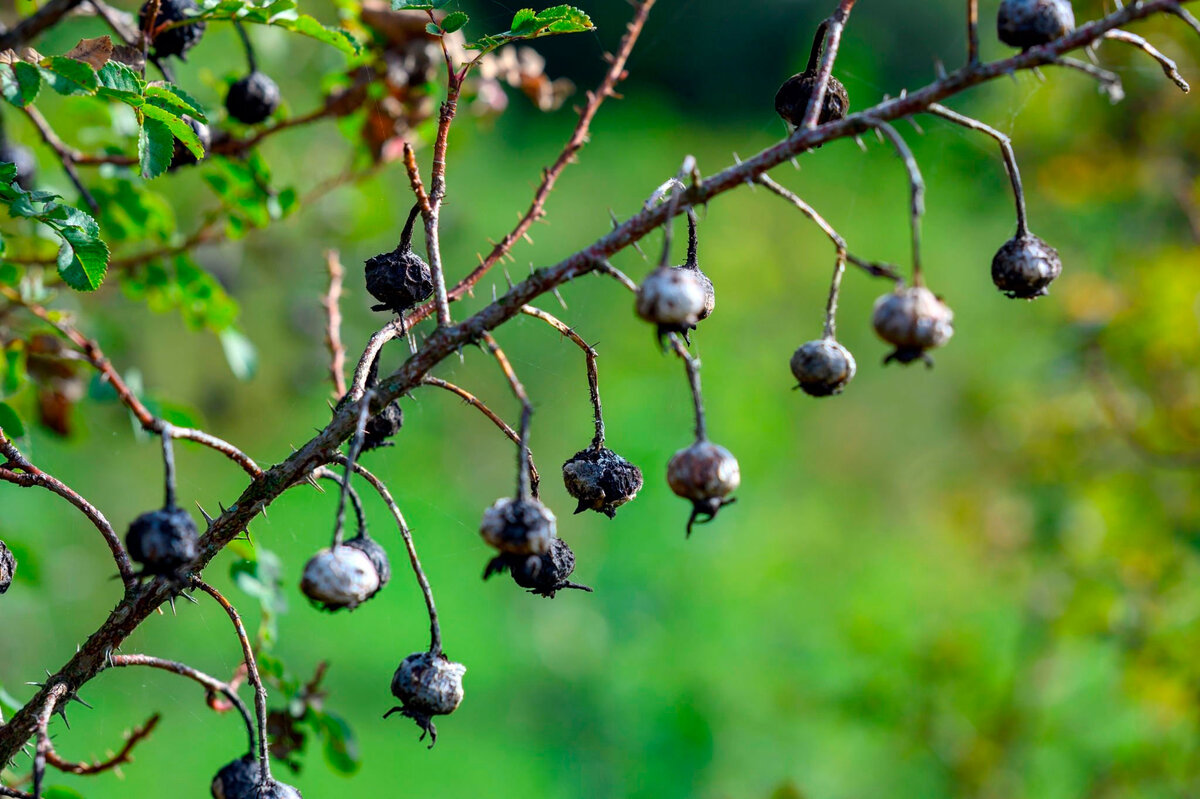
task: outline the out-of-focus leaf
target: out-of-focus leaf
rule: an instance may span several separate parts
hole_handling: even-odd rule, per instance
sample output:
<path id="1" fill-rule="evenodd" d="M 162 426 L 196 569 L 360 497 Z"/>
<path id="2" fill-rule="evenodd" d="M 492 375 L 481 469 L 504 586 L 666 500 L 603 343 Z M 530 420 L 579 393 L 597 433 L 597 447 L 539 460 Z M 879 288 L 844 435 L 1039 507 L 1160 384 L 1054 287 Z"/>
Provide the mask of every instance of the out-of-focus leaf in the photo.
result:
<path id="1" fill-rule="evenodd" d="M 452 33 L 458 31 L 469 22 L 469 16 L 465 13 L 460 11 L 456 11 L 449 14 L 442 20 L 441 25 L 442 30 L 446 33 Z"/>
<path id="2" fill-rule="evenodd" d="M 257 352 L 253 344 L 246 336 L 236 329 L 230 328 L 220 332 L 220 339 L 227 362 L 236 378 L 243 380 L 248 380 L 253 377 L 257 369 Z"/>
<path id="3" fill-rule="evenodd" d="M 20 418 L 12 407 L 6 403 L 0 401 L 0 427 L 8 438 L 20 438 L 25 436 L 25 428 Z"/>
<path id="4" fill-rule="evenodd" d="M 85 62 L 95 70 L 99 70 L 107 64 L 112 55 L 114 47 L 112 40 L 107 34 L 96 38 L 88 39 L 81 39 L 76 46 L 66 53 L 65 57 Z"/>
<path id="5" fill-rule="evenodd" d="M 37 67 L 22 61 L 18 61 L 11 64 L 0 64 L 0 92 L 8 102 L 19 107 L 26 107 L 35 100 L 39 93 L 41 85 L 41 74 Z"/>
<path id="6" fill-rule="evenodd" d="M 332 713 L 310 710 L 313 720 L 313 726 L 322 740 L 325 759 L 333 770 L 344 775 L 351 775 L 357 772 L 361 765 L 361 757 L 356 739 L 350 726 L 340 717 Z"/>
<path id="7" fill-rule="evenodd" d="M 88 95 L 95 94 L 99 86 L 98 74 L 89 64 L 62 56 L 52 56 L 42 60 L 40 64 L 47 81 L 56 92 L 65 95 Z"/>

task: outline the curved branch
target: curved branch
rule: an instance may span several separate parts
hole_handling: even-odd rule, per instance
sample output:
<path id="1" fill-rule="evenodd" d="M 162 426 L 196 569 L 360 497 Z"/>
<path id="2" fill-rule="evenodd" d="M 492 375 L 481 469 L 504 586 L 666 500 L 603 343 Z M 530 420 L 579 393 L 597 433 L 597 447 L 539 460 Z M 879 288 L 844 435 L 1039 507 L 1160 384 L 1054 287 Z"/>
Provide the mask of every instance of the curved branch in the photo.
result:
<path id="1" fill-rule="evenodd" d="M 591 404 L 593 408 L 595 432 L 592 447 L 597 450 L 603 447 L 605 439 L 605 429 L 598 383 L 597 351 L 578 335 L 575 330 L 547 312 L 529 305 L 524 305 L 521 309 L 522 313 L 545 322 L 573 342 L 584 352 Z M 694 238 L 690 246 L 694 247 Z"/>
<path id="2" fill-rule="evenodd" d="M 455 394 L 461 398 L 468 404 L 477 409 L 496 425 L 511 441 L 519 446 L 521 441 L 519 434 L 515 431 L 497 414 L 473 394 L 457 385 L 430 375 L 425 375 L 422 380 L 422 384 L 441 388 Z M 536 495 L 540 482 L 540 476 L 530 453 L 529 462 L 529 476 L 532 489 Z"/>
<path id="3" fill-rule="evenodd" d="M 0 452 L 7 461 L 0 466 L 0 479 L 24 487 L 42 487 L 63 498 L 83 513 L 101 534 L 113 555 L 121 578 L 127 589 L 133 585 L 135 579 L 133 566 L 120 538 L 102 512 L 63 482 L 39 469 L 24 456 L 0 429 Z"/>
<path id="4" fill-rule="evenodd" d="M 522 501 L 530 496 L 531 488 L 528 465 L 531 460 L 529 445 L 530 425 L 533 412 L 533 406 L 523 385 L 517 376 L 509 360 L 490 332 L 484 331 L 480 337 L 489 353 L 495 358 L 516 397 L 522 406 L 518 452 L 517 498 Z"/>
<path id="5" fill-rule="evenodd" d="M 96 761 L 89 763 L 68 761 L 60 757 L 51 745 L 46 754 L 47 763 L 60 771 L 82 776 L 90 776 L 114 769 L 124 764 L 131 762 L 133 749 L 151 734 L 162 717 L 156 712 L 142 726 L 133 728 L 125 737 L 125 741 L 121 749 L 115 754 L 102 761 Z"/>

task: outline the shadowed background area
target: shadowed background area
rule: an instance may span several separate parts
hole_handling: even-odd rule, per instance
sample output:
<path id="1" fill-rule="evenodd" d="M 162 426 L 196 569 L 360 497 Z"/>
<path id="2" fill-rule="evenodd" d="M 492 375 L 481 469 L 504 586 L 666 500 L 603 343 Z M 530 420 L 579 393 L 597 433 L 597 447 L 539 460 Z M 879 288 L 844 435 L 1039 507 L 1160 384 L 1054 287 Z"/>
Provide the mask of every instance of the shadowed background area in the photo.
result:
<path id="1" fill-rule="evenodd" d="M 990 257 L 1014 230 L 1011 196 L 995 142 L 927 116 L 901 126 L 929 182 L 924 259 L 929 283 L 956 311 L 956 335 L 931 370 L 880 365 L 887 348 L 870 332 L 870 304 L 889 287 L 853 271 L 846 278 L 838 331 L 860 368 L 844 396 L 818 401 L 793 391 L 788 357 L 819 332 L 834 252 L 812 223 L 766 190 L 737 190 L 701 210 L 699 263 L 717 285 L 717 311 L 696 333 L 711 435 L 741 460 L 740 501 L 685 541 L 686 506 L 664 484 L 667 458 L 691 442 L 691 404 L 681 363 L 660 353 L 628 294 L 609 278 L 586 276 L 543 305 L 597 345 L 609 445 L 646 471 L 646 488 L 612 520 L 572 514 L 557 468 L 592 437 L 582 354 L 536 319 L 519 319 L 497 333 L 536 404 L 532 448 L 544 475 L 543 491 L 579 561 L 574 578 L 595 588 L 546 600 L 521 593 L 508 579 L 479 580 L 490 551 L 476 533 L 483 509 L 513 488 L 515 450 L 484 418 L 446 393 L 424 388 L 403 402 L 406 422 L 393 447 L 364 455 L 363 463 L 387 481 L 409 520 L 438 602 L 447 654 L 467 666 L 465 699 L 428 752 L 408 719 L 382 720 L 396 663 L 427 643 L 425 610 L 386 508 L 363 488 L 370 528 L 392 555 L 393 583 L 354 614 L 321 614 L 298 593 L 299 569 L 332 533 L 336 494 L 296 487 L 251 526 L 254 544 L 279 556 L 287 601 L 270 654 L 301 682 L 327 660 L 324 706 L 353 730 L 353 752 L 326 752 L 312 733 L 297 776 L 277 769 L 308 796 L 675 797 L 1186 797 L 1199 791 L 1200 436 L 1199 102 L 1182 94 L 1140 52 L 1107 42 L 1097 56 L 1125 80 L 1128 100 L 1114 107 L 1084 75 L 1052 69 L 980 87 L 952 104 L 1013 135 L 1026 180 L 1032 228 L 1061 251 L 1066 271 L 1049 296 L 1032 303 L 1005 299 L 990 283 Z M 411 199 L 402 167 L 394 165 L 270 228 L 196 254 L 241 305 L 239 325 L 258 350 L 258 372 L 246 382 L 231 375 L 219 340 L 111 285 L 91 296 L 65 296 L 123 373 L 135 372 L 148 395 L 238 445 L 264 465 L 279 461 L 329 419 L 323 328 L 324 248 L 339 248 L 348 273 L 343 336 L 353 357 L 383 318 L 370 312 L 359 264 L 394 243 Z M 659 0 L 621 94 L 603 109 L 578 163 L 567 170 L 541 224 L 464 304 L 476 309 L 533 266 L 550 265 L 608 231 L 610 210 L 625 219 L 689 152 L 708 175 L 784 135 L 771 103 L 779 82 L 804 65 L 814 26 L 833 6 L 811 0 Z M 22 562 L 16 583 L 0 601 L 0 685 L 19 702 L 97 626 L 120 593 L 107 552 L 87 521 L 50 494 L 0 484 L 0 534 Z M 235 717 L 210 712 L 198 687 L 169 675 L 128 669 L 102 674 L 82 694 L 96 709 L 71 708 L 71 731 L 54 722 L 58 752 L 79 759 L 118 746 L 122 731 L 160 710 L 165 718 L 122 775 L 51 780 L 88 798 L 206 795 L 210 774 L 242 752 L 244 733 Z M 507 113 L 487 123 L 464 117 L 453 131 L 442 246 L 451 278 L 464 275 L 511 226 L 575 122 L 569 108 L 541 115 L 514 91 Z M 817 207 L 860 256 L 909 266 L 905 170 L 886 143 L 833 142 L 773 175 Z M 158 444 L 135 433 L 124 410 L 96 389 L 73 410 L 70 439 L 33 425 L 23 450 L 102 508 L 118 529 L 162 499 Z M 953 69 L 965 54 L 962 4 L 859 2 L 836 69 L 857 109 L 934 80 L 936 58 Z M 203 598 L 144 624 L 123 649 L 179 659 L 218 676 L 230 675 L 241 655 L 222 610 Z M 630 12 L 626 3 L 583 0 L 599 31 L 538 45 L 550 74 L 594 86 Z M 273 138 L 264 148 L 280 185 L 304 185 L 345 161 L 346 131 L 326 122 Z M 339 58 L 307 41 L 255 30 L 261 61 L 296 110 L 314 103 L 316 82 Z M 180 500 L 215 511 L 244 488 L 244 476 L 213 453 L 178 443 Z M 437 370 L 513 420 L 519 411 L 494 363 L 474 348 Z M 232 31 L 216 23 L 178 80 L 215 108 L 226 66 L 205 47 L 241 60 Z M 1136 27 L 1199 79 L 1200 40 L 1176 19 Z M 161 179 L 183 218 L 199 213 L 205 185 L 195 170 Z M 258 626 L 258 600 L 233 583 L 231 550 L 205 572 Z M 505 28 L 515 4 L 470 2 L 473 32 Z M 984 56 L 1006 55 L 991 31 L 996 3 L 984 0 Z M 632 249 L 613 262 L 637 280 L 650 268 Z M 48 39 L 47 53 L 69 48 L 88 23 Z M 70 193 L 46 152 L 38 151 L 48 184 Z M 33 145 L 36 134 L 12 114 L 10 135 Z M 1107 10 L 1091 0 L 1074 4 L 1081 20 Z M 407 344 L 385 350 L 384 370 L 402 362 Z M 333 8 L 311 2 L 305 11 L 332 20 Z"/>

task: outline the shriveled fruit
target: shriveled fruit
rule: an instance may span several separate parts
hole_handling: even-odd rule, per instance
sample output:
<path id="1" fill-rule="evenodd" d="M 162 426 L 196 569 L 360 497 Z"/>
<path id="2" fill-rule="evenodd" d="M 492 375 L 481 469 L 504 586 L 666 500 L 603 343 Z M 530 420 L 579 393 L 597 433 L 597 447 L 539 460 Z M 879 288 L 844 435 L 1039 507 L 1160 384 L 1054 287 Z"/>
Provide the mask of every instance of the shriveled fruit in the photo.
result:
<path id="1" fill-rule="evenodd" d="M 579 502 L 575 514 L 590 509 L 604 514 L 610 518 L 614 517 L 617 508 L 635 498 L 644 483 L 642 472 L 638 467 L 607 448 L 590 447 L 578 452 L 562 465 L 564 484 L 569 494 Z"/>
<path id="2" fill-rule="evenodd" d="M 17 564 L 16 558 L 3 541 L 0 541 L 0 595 L 4 594 L 10 586 L 15 575 Z"/>
<path id="3" fill-rule="evenodd" d="M 699 516 L 705 516 L 702 522 L 711 521 L 723 506 L 735 501 L 727 497 L 740 485 L 740 467 L 735 457 L 727 449 L 706 440 L 702 440 L 685 449 L 676 452 L 668 464 L 667 477 L 669 486 L 675 494 L 693 502 L 693 511 L 686 526 L 689 537 L 693 526 Z"/>
<path id="4" fill-rule="evenodd" d="M 380 576 L 368 555 L 359 548 L 345 545 L 321 550 L 307 562 L 302 576 L 301 591 L 312 601 L 327 610 L 353 609 L 374 595 L 380 587 Z"/>
<path id="5" fill-rule="evenodd" d="M 431 738 L 430 748 L 436 743 L 437 731 L 431 717 L 439 715 L 448 715 L 457 709 L 464 697 L 462 679 L 467 667 L 450 660 L 442 653 L 420 652 L 409 655 L 403 660 L 394 674 L 391 684 L 391 692 L 402 704 L 385 712 L 384 719 L 397 712 L 414 720 L 422 730 L 421 741 L 428 733 Z"/>
<path id="6" fill-rule="evenodd" d="M 345 546 L 357 549 L 364 553 L 368 557 L 375 569 L 378 579 L 378 586 L 371 596 L 389 582 L 391 575 L 390 562 L 384 548 L 374 539 L 364 532 L 346 541 Z"/>
<path id="7" fill-rule="evenodd" d="M 920 358 L 932 367 L 932 362 L 926 351 L 943 346 L 953 335 L 953 311 L 929 290 L 920 286 L 908 287 L 899 287 L 893 292 L 879 298 L 874 305 L 872 320 L 874 329 L 879 337 L 896 348 L 885 359 L 885 364 L 895 360 L 905 365 Z"/>
<path id="8" fill-rule="evenodd" d="M 1019 234 L 1005 243 L 996 254 L 992 263 L 992 278 L 995 285 L 1010 298 L 1033 299 L 1048 293 L 1047 288 L 1062 272 L 1062 262 L 1057 250 L 1040 238 L 1030 233 Z"/>
<path id="9" fill-rule="evenodd" d="M 185 61 L 186 52 L 196 45 L 203 36 L 206 26 L 206 22 L 196 22 L 167 29 L 153 38 L 153 54 L 157 57 L 175 56 Z M 154 28 L 158 29 L 167 24 L 180 22 L 200 9 L 194 0 L 160 0 L 158 11 L 154 20 Z M 145 30 L 151 3 L 147 2 L 139 10 L 139 30 Z"/>
<path id="10" fill-rule="evenodd" d="M 265 74 L 256 70 L 232 84 L 226 96 L 226 108 L 230 116 L 237 121 L 250 125 L 258 124 L 271 116 L 278 107 L 280 99 L 280 90 L 275 81 Z"/>
<path id="11" fill-rule="evenodd" d="M 558 591 L 569 588 L 591 592 L 591 588 L 568 580 L 575 567 L 575 555 L 565 541 L 556 537 L 548 553 L 541 555 L 524 555 L 502 554 L 491 560 L 484 572 L 485 580 L 498 573 L 508 570 L 518 586 L 528 589 L 530 593 L 552 599 Z"/>
<path id="12" fill-rule="evenodd" d="M 832 337 L 807 342 L 795 351 L 790 362 L 791 371 L 798 381 L 798 387 L 810 396 L 821 397 L 840 394 L 856 374 L 856 362 L 852 354 Z"/>
<path id="13" fill-rule="evenodd" d="M 1002 42 L 1013 47 L 1025 49 L 1051 42 L 1071 32 L 1076 24 L 1071 0 L 1003 0 L 1000 5 L 997 20 L 997 33 Z"/>
<path id="14" fill-rule="evenodd" d="M 385 310 L 400 314 L 427 298 L 433 293 L 434 287 L 432 273 L 428 264 L 414 252 L 411 245 L 414 222 L 420 210 L 418 206 L 414 206 L 409 215 L 398 246 L 395 250 L 375 256 L 365 262 L 366 289 L 379 303 L 371 308 L 377 311 Z"/>
<path id="15" fill-rule="evenodd" d="M 556 535 L 556 517 L 540 500 L 500 498 L 485 512 L 480 527 L 481 536 L 488 544 L 499 551 L 519 555 L 540 555 L 548 552 Z"/>
<path id="16" fill-rule="evenodd" d="M 213 799 L 301 799 L 301 793 L 295 788 L 272 779 L 263 780 L 260 765 L 257 759 L 251 755 L 246 755 L 223 766 L 214 778 L 210 788 Z"/>
<path id="17" fill-rule="evenodd" d="M 142 567 L 145 575 L 178 577 L 182 575 L 198 556 L 198 531 L 188 511 L 175 507 L 168 507 L 146 513 L 136 518 L 130 526 L 126 536 L 126 544 L 130 557 Z"/>

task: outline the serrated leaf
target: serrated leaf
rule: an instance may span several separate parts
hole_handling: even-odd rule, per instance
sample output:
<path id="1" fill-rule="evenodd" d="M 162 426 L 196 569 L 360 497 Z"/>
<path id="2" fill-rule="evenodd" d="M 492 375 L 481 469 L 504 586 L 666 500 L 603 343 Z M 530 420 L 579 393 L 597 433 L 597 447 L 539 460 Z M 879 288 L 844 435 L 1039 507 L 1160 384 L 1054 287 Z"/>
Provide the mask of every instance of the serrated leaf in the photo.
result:
<path id="1" fill-rule="evenodd" d="M 68 285 L 79 291 L 94 291 L 102 284 L 107 270 L 109 255 L 108 247 L 99 237 L 99 230 L 87 231 L 73 227 L 67 227 L 59 230 L 62 241 L 58 258 L 58 271 Z"/>
<path id="2" fill-rule="evenodd" d="M 143 94 L 145 90 L 145 83 L 138 73 L 121 63 L 114 61 L 109 61 L 97 73 L 99 84 L 97 95 L 123 102 L 135 108 L 141 107 L 144 103 Z"/>
<path id="3" fill-rule="evenodd" d="M 179 117 L 166 110 L 149 103 L 141 108 L 146 120 L 156 120 L 166 125 L 174 136 L 178 140 L 199 159 L 203 159 L 206 155 L 204 147 L 196 133 L 189 124 Z"/>
<path id="4" fill-rule="evenodd" d="M 56 92 L 65 95 L 90 95 L 95 93 L 99 85 L 97 73 L 89 64 L 61 56 L 53 56 L 42 60 L 40 64 L 47 81 Z"/>
<path id="5" fill-rule="evenodd" d="M 203 124 L 208 120 L 190 98 L 184 99 L 173 85 L 153 83 L 147 86 L 144 93 L 147 103 L 168 112 L 177 117 L 190 116 Z"/>
<path id="6" fill-rule="evenodd" d="M 446 33 L 453 33 L 459 30 L 469 22 L 469 16 L 465 13 L 460 11 L 456 11 L 449 14 L 442 20 L 441 25 L 442 30 Z"/>
<path id="7" fill-rule="evenodd" d="M 36 99 L 41 87 L 41 74 L 37 67 L 22 61 L 18 61 L 11 64 L 0 65 L 0 90 L 5 98 L 12 104 L 19 107 L 26 107 Z"/>
<path id="8" fill-rule="evenodd" d="M 109 60 L 113 54 L 114 46 L 112 41 L 108 34 L 100 37 L 89 39 L 81 39 L 76 46 L 66 53 L 65 57 L 88 63 L 95 71 L 101 69 Z"/>
<path id="9" fill-rule="evenodd" d="M 426 32 L 433 36 L 439 36 L 443 34 L 441 27 L 437 23 L 430 22 L 425 25 Z"/>
<path id="10" fill-rule="evenodd" d="M 529 21 L 535 19 L 535 13 L 533 9 L 529 8 L 525 8 L 517 11 L 514 16 L 510 28 L 511 31 L 516 31 Z"/>
<path id="11" fill-rule="evenodd" d="M 174 136 L 170 128 L 163 122 L 150 118 L 145 118 L 139 132 L 138 151 L 142 177 L 147 180 L 152 179 L 164 173 L 170 165 L 174 154 Z"/>

